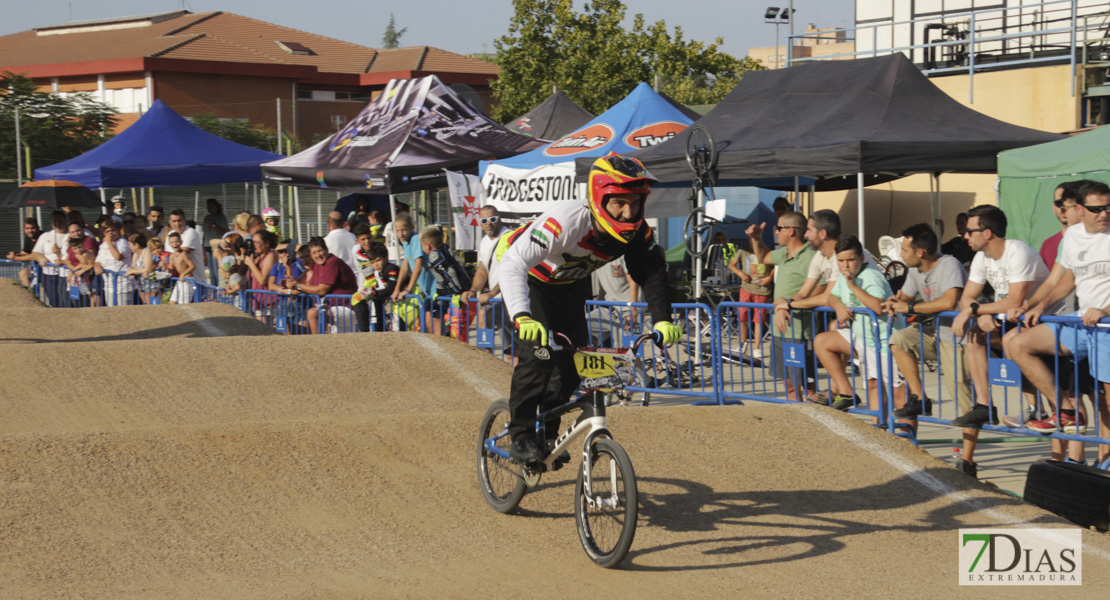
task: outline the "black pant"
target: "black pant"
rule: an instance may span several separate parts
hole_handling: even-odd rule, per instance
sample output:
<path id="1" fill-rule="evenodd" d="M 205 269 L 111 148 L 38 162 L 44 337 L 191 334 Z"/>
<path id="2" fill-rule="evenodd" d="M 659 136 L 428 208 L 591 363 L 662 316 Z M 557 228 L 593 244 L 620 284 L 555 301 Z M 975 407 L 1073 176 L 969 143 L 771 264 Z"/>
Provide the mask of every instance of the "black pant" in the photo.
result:
<path id="1" fill-rule="evenodd" d="M 352 310 L 354 311 L 359 331 L 364 332 L 371 331 L 369 324 L 370 312 L 370 302 L 373 302 L 375 307 L 376 321 L 373 331 L 381 332 L 385 330 L 384 300 L 366 300 L 352 306 Z"/>
<path id="2" fill-rule="evenodd" d="M 510 420 L 508 431 L 512 436 L 534 430 L 538 408 L 549 409 L 568 401 L 581 382 L 572 358 L 577 347 L 587 345 L 587 324 L 585 316 L 585 304 L 590 288 L 590 279 L 583 279 L 573 283 L 557 285 L 529 280 L 529 292 L 532 318 L 549 330 L 549 343 L 556 342 L 564 348 L 556 351 L 516 338 L 519 361 L 513 372 L 509 402 Z M 552 340 L 550 330 L 564 334 L 570 338 L 570 345 L 563 339 Z M 558 427 L 558 421 L 544 424 L 550 430 Z"/>

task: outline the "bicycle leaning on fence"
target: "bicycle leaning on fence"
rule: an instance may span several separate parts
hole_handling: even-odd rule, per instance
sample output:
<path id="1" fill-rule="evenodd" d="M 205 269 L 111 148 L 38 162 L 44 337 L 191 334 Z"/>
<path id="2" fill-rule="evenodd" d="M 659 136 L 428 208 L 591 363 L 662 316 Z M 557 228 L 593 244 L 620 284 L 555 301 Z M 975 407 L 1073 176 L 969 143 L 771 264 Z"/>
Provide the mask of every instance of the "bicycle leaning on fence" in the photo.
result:
<path id="1" fill-rule="evenodd" d="M 636 480 L 632 464 L 626 452 L 613 438 L 606 424 L 606 410 L 611 392 L 618 391 L 631 384 L 637 371 L 637 355 L 643 343 L 650 339 L 661 347 L 662 336 L 658 332 L 639 336 L 631 348 L 578 348 L 573 358 L 583 383 L 577 395 L 566 403 L 537 416 L 537 448 L 547 448 L 544 422 L 580 410 L 580 415 L 555 441 L 554 446 L 541 462 L 520 465 L 511 461 L 509 455 L 510 437 L 507 430 L 510 418 L 508 400 L 500 399 L 491 404 L 481 422 L 477 450 L 477 468 L 480 488 L 488 504 L 498 512 L 508 513 L 516 509 L 527 490 L 536 486 L 544 472 L 561 469 L 571 459 L 565 451 L 583 436 L 582 461 L 576 480 L 574 513 L 579 538 L 586 553 L 595 563 L 604 568 L 614 567 L 624 559 L 633 542 L 638 514 L 638 501 Z M 548 339 L 553 350 L 562 349 L 555 343 L 556 335 L 570 342 L 564 335 L 551 332 Z"/>

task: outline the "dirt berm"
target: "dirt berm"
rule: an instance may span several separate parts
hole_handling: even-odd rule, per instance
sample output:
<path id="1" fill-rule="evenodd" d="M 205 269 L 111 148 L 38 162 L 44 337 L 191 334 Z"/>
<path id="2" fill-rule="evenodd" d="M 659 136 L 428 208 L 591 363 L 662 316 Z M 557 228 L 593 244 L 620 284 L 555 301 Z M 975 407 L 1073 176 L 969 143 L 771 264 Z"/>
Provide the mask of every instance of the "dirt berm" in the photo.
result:
<path id="1" fill-rule="evenodd" d="M 410 333 L 280 337 L 226 306 L 133 307 L 68 310 L 12 307 L 5 293 L 0 304 L 0 598 L 463 598 L 604 597 L 611 598 L 956 597 L 1103 597 L 1110 584 L 1110 539 L 1086 531 L 1082 588 L 958 587 L 958 528 L 1071 527 L 1054 516 L 964 477 L 906 443 L 826 408 L 751 404 L 741 407 L 614 407 L 611 429 L 633 459 L 641 491 L 641 517 L 633 549 L 621 570 L 601 570 L 586 559 L 575 534 L 572 505 L 573 467 L 549 475 L 524 499 L 520 514 L 505 516 L 488 509 L 477 487 L 474 464 L 477 424 L 491 397 L 508 389 L 509 366 L 455 341 Z"/>

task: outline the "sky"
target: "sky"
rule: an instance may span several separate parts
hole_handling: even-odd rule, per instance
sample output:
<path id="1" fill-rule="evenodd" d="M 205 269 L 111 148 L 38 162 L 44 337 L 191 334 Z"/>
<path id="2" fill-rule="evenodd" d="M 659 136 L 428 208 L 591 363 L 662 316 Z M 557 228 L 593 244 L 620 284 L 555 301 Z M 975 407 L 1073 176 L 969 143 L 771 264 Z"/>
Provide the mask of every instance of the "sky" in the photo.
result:
<path id="1" fill-rule="evenodd" d="M 463 54 L 494 51 L 493 41 L 506 34 L 512 14 L 511 0 L 420 0 L 403 2 L 376 0 L 319 0 L 278 2 L 263 0 L 36 0 L 32 2 L 2 0 L 4 17 L 0 22 L 0 36 L 77 19 L 86 20 L 150 14 L 185 9 L 195 13 L 221 10 L 371 47 L 380 47 L 382 36 L 392 11 L 397 29 L 408 28 L 400 42 L 406 46 L 431 46 Z M 763 16 L 768 6 L 787 7 L 786 0 L 699 0 L 692 3 L 670 0 L 624 0 L 629 15 L 643 14 L 648 24 L 664 19 L 670 29 L 681 25 L 685 39 L 711 42 L 718 37 L 723 38 L 722 50 L 738 58 L 747 55 L 748 48 L 776 45 L 775 25 L 764 23 Z M 800 33 L 809 22 L 821 27 L 850 27 L 854 21 L 855 0 L 794 0 L 796 34 Z M 779 27 L 781 39 L 785 39 L 789 26 Z M 580 10 L 583 2 L 575 1 Z"/>

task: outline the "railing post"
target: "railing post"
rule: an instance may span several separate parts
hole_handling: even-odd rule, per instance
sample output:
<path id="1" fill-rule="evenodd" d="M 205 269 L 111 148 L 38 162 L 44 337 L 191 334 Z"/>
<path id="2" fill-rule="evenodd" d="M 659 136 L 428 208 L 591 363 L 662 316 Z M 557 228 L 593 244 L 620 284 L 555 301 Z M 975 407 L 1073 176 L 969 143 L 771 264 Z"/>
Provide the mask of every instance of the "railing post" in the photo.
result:
<path id="1" fill-rule="evenodd" d="M 976 12 L 972 12 L 970 17 L 968 47 L 969 73 L 969 104 L 974 104 L 974 84 L 975 62 Z"/>

